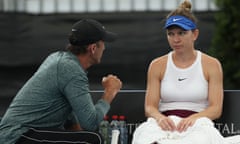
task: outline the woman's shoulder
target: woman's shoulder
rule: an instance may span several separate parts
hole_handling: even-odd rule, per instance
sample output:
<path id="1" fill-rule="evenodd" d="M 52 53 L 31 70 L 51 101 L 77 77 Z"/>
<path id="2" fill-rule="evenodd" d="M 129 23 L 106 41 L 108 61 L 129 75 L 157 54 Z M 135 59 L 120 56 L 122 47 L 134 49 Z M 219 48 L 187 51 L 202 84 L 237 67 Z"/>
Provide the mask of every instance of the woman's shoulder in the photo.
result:
<path id="1" fill-rule="evenodd" d="M 161 64 L 159 65 L 166 64 L 167 63 L 168 55 L 168 54 L 161 56 L 156 58 L 152 60 L 151 64 L 154 65 L 158 65 Z"/>
<path id="2" fill-rule="evenodd" d="M 221 65 L 220 61 L 216 58 L 212 56 L 205 53 L 202 53 L 202 61 L 204 65 L 219 65 L 220 64 Z"/>
<path id="3" fill-rule="evenodd" d="M 204 54 L 203 52 L 202 57 L 202 62 L 203 70 L 206 76 L 209 76 L 211 74 L 216 75 L 218 73 L 222 73 L 222 67 L 220 61 L 216 58 L 207 54 Z"/>
<path id="4" fill-rule="evenodd" d="M 163 74 L 164 75 L 167 63 L 168 56 L 167 55 L 163 55 L 163 56 L 158 57 L 153 60 L 152 61 L 149 67 L 149 73 L 155 74 L 156 75 L 160 77 L 160 80 L 162 76 L 163 78 Z"/>

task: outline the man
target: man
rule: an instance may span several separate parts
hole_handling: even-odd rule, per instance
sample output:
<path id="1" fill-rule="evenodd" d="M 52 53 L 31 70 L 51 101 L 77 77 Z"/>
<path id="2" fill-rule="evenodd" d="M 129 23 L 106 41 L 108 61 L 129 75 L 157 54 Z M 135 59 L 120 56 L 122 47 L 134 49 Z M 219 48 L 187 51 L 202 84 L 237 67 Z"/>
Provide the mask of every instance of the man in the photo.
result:
<path id="1" fill-rule="evenodd" d="M 69 44 L 66 52 L 56 52 L 50 55 L 42 64 L 37 71 L 27 82 L 16 95 L 2 119 L 0 126 L 0 144 L 11 144 L 15 143 L 19 144 L 38 143 L 95 143 L 102 143 L 101 136 L 94 132 L 98 127 L 98 125 L 110 108 L 110 104 L 122 86 L 121 82 L 115 75 L 109 75 L 103 78 L 102 83 L 104 89 L 104 93 L 94 106 L 90 95 L 87 74 L 86 70 L 92 65 L 100 63 L 103 52 L 105 48 L 104 42 L 113 42 L 116 38 L 115 34 L 107 31 L 98 21 L 90 19 L 83 19 L 73 25 L 69 38 Z M 65 122 L 70 118 L 74 124 L 73 127 L 76 131 L 63 130 Z"/>

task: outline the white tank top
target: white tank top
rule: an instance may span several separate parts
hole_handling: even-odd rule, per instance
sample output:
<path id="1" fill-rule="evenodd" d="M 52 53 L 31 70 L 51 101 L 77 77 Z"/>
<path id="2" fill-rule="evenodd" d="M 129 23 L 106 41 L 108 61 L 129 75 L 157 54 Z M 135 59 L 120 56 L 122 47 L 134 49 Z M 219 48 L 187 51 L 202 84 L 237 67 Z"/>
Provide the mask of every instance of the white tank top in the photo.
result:
<path id="1" fill-rule="evenodd" d="M 205 109 L 208 105 L 208 84 L 204 76 L 202 68 L 201 57 L 202 56 L 200 51 L 197 51 L 197 57 L 193 64 L 187 68 L 179 68 L 174 65 L 172 58 L 172 52 L 169 53 L 165 72 L 164 76 L 161 82 L 161 100 L 159 104 L 159 109 L 161 112 L 169 110 L 175 110 L 179 109 L 184 110 L 189 110 L 197 112 L 199 112 Z"/>

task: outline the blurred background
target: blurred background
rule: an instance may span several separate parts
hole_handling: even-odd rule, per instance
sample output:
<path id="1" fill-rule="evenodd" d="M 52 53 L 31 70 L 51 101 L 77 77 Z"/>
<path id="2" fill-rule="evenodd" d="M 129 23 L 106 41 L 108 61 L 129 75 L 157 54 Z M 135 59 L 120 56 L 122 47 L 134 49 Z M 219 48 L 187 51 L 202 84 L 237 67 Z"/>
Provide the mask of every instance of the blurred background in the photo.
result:
<path id="1" fill-rule="evenodd" d="M 102 59 L 102 63 L 91 67 L 88 72 L 90 85 L 90 90 L 102 90 L 101 83 L 102 77 L 110 73 L 117 75 L 123 82 L 123 90 L 144 90 L 146 85 L 146 79 L 147 69 L 151 60 L 167 53 L 171 50 L 168 45 L 163 27 L 165 16 L 182 2 L 182 0 L 0 0 L 0 115 L 2 115 L 12 99 L 23 85 L 37 69 L 43 60 L 51 53 L 56 51 L 65 49 L 68 42 L 67 37 L 73 23 L 83 18 L 92 18 L 99 21 L 110 31 L 118 33 L 118 41 L 106 45 L 106 49 Z M 238 89 L 240 85 L 239 79 L 240 75 L 239 56 L 239 22 L 237 8 L 239 8 L 239 2 L 235 0 L 191 0 L 193 8 L 193 12 L 199 20 L 198 27 L 200 30 L 200 35 L 196 43 L 195 48 L 217 57 L 223 62 L 223 66 L 230 70 L 230 74 L 224 69 L 228 79 L 224 89 Z M 228 32 L 220 31 L 217 30 L 225 29 Z M 220 18 L 222 14 L 226 18 Z M 234 62 L 230 61 L 232 57 Z M 229 61 L 225 62 L 226 58 Z"/>

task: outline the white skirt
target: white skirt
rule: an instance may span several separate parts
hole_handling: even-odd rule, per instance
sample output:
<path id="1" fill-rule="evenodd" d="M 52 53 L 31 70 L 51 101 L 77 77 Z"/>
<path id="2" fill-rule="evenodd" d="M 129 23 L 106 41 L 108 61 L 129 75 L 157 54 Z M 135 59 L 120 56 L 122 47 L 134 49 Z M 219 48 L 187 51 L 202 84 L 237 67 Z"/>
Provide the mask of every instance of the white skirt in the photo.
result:
<path id="1" fill-rule="evenodd" d="M 139 126 L 138 126 L 134 132 L 133 137 L 132 144 L 154 144 L 152 143 L 161 144 L 240 144 L 240 137 L 234 137 L 236 142 L 233 142 L 233 140 L 228 138 L 227 141 L 221 134 L 214 126 L 214 123 L 209 119 L 205 117 L 198 119 L 193 126 L 188 128 L 187 131 L 180 133 L 176 131 L 174 132 L 167 131 L 163 131 L 157 123 L 155 119 L 151 118 L 148 118 L 146 122 L 144 122 Z M 178 123 L 182 118 L 175 116 L 169 116 L 174 122 L 177 126 Z"/>

